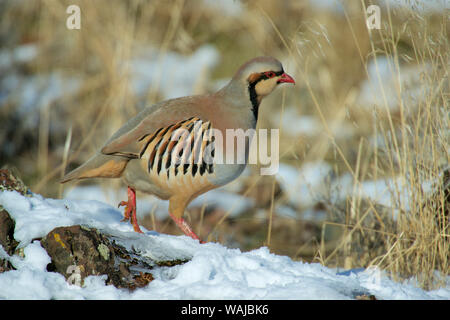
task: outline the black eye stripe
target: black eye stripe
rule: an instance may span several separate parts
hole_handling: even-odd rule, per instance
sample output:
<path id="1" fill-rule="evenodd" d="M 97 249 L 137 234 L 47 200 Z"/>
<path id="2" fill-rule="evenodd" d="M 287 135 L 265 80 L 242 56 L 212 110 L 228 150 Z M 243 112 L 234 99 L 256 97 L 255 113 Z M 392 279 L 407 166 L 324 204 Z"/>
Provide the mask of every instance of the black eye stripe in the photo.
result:
<path id="1" fill-rule="evenodd" d="M 261 80 L 266 80 L 272 78 L 267 75 L 272 73 L 275 75 L 272 77 L 276 76 L 280 76 L 285 72 L 282 70 L 277 72 L 273 71 L 269 71 L 261 73 L 261 76 L 255 81 L 257 82 Z"/>
<path id="2" fill-rule="evenodd" d="M 253 81 L 249 81 L 250 86 L 251 85 L 255 85 L 262 80 L 266 80 L 276 76 L 281 76 L 284 72 L 283 68 L 282 70 L 276 72 L 274 71 L 268 71 L 259 73 L 259 76 L 254 79 Z M 271 77 L 268 76 L 269 73 L 273 73 L 275 75 Z"/>

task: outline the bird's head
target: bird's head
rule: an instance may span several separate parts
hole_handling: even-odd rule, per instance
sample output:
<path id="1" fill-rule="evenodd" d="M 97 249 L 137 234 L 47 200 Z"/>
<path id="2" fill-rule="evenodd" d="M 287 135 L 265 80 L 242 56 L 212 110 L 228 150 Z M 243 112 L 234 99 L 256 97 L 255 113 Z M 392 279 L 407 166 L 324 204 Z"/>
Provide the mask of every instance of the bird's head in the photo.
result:
<path id="1" fill-rule="evenodd" d="M 279 84 L 286 83 L 295 83 L 294 79 L 286 73 L 284 71 L 281 62 L 274 58 L 270 57 L 258 57 L 247 62 L 239 69 L 236 75 L 242 82 L 243 80 L 250 90 L 254 90 L 256 95 L 261 99 L 271 93 Z"/>
<path id="2" fill-rule="evenodd" d="M 255 58 L 247 62 L 239 68 L 230 83 L 233 87 L 233 91 L 243 93 L 243 96 L 250 102 L 257 119 L 257 111 L 262 99 L 268 95 L 282 83 L 291 83 L 295 84 L 295 80 L 291 76 L 284 72 L 281 62 L 274 58 L 265 56 Z"/>

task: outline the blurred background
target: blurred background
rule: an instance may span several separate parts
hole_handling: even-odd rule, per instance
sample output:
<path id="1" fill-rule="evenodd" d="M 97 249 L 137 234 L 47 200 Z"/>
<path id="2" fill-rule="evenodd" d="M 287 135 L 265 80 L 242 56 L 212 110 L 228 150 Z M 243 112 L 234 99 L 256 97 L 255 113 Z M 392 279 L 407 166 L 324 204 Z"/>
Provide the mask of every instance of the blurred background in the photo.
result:
<path id="1" fill-rule="evenodd" d="M 1 0 L 0 5 L 0 167 L 10 168 L 36 193 L 53 198 L 101 200 L 115 206 L 126 197 L 126 186 L 119 180 L 100 179 L 62 185 L 57 182 L 63 174 L 84 162 L 124 123 L 144 107 L 168 98 L 213 92 L 225 84 L 241 64 L 254 56 L 269 55 L 279 58 L 287 72 L 295 78 L 297 85 L 283 87 L 262 102 L 258 128 L 280 128 L 280 169 L 275 176 L 260 176 L 258 165 L 249 166 L 239 180 L 199 197 L 187 208 L 186 217 L 200 237 L 244 250 L 267 246 L 275 253 L 340 269 L 379 267 L 398 279 L 410 279 L 426 289 L 446 284 L 449 270 L 450 134 L 449 91 L 449 1 L 382 0 L 378 1 L 300 0 L 170 0 L 166 1 L 72 0 Z M 166 202 L 138 192 L 138 220 L 144 227 L 164 233 L 181 234 L 168 217 Z M 67 29 L 66 23 L 71 14 L 65 11 L 72 3 L 80 7 L 80 29 Z M 365 21 L 374 13 L 366 8 L 376 4 L 380 10 L 380 28 L 369 30 Z"/>

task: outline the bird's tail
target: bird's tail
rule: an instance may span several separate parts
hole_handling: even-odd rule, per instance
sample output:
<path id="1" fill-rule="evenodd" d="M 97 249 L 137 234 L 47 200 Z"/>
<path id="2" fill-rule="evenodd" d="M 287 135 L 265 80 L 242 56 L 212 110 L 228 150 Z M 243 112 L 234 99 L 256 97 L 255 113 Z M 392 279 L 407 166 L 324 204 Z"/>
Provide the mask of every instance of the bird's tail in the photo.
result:
<path id="1" fill-rule="evenodd" d="M 106 155 L 99 153 L 95 155 L 83 164 L 77 168 L 65 175 L 59 183 L 64 183 L 73 180 L 78 179 L 93 178 L 97 177 L 110 178 L 115 178 L 120 177 L 126 166 L 129 160 L 129 159 L 124 157 L 118 156 Z"/>

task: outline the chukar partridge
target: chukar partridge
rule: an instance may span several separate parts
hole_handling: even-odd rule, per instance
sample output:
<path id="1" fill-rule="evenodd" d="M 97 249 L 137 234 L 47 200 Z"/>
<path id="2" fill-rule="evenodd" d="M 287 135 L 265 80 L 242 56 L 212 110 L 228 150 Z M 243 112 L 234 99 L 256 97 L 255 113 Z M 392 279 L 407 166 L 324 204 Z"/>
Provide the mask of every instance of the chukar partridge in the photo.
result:
<path id="1" fill-rule="evenodd" d="M 92 158 L 76 169 L 66 175 L 60 182 L 64 183 L 75 179 L 96 178 L 117 178 L 122 177 L 128 186 L 128 201 L 119 202 L 119 206 L 125 205 L 124 221 L 131 220 L 135 232 L 141 232 L 136 217 L 136 189 L 151 194 L 165 200 L 169 200 L 169 215 L 185 234 L 195 239 L 200 240 L 183 218 L 185 208 L 194 198 L 210 190 L 224 185 L 237 178 L 243 171 L 247 162 L 250 139 L 245 139 L 245 150 L 238 150 L 233 146 L 222 144 L 222 154 L 233 152 L 245 152 L 244 163 L 219 163 L 204 160 L 196 161 L 193 155 L 204 152 L 209 146 L 210 156 L 214 159 L 216 155 L 215 139 L 210 133 L 213 129 L 226 135 L 227 129 L 240 129 L 244 131 L 256 128 L 259 106 L 263 98 L 269 94 L 281 83 L 295 83 L 294 79 L 284 72 L 282 65 L 277 59 L 270 57 L 257 57 L 241 66 L 228 84 L 214 94 L 191 96 L 167 100 L 147 107 L 121 127 Z M 173 138 L 177 132 L 181 132 L 177 138 Z"/>

